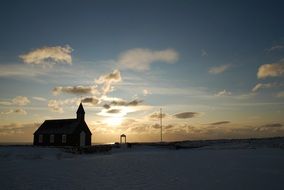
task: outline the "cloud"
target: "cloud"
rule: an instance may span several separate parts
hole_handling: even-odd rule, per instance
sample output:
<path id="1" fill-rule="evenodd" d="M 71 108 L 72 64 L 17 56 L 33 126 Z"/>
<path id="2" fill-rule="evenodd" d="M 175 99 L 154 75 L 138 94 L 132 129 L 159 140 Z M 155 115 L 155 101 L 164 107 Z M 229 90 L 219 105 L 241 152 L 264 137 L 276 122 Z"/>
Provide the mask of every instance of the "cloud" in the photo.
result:
<path id="1" fill-rule="evenodd" d="M 166 134 L 178 135 L 178 136 L 180 140 L 181 135 L 194 134 L 200 133 L 203 130 L 197 129 L 197 128 L 187 124 L 166 124 L 168 125 L 163 125 L 163 133 Z M 161 126 L 158 124 L 151 124 L 137 123 L 137 122 L 128 126 L 127 133 L 130 134 L 156 134 L 160 132 L 160 130 Z"/>
<path id="2" fill-rule="evenodd" d="M 13 110 L 14 113 L 26 115 L 27 113 L 24 109 L 20 108 Z"/>
<path id="3" fill-rule="evenodd" d="M 143 95 L 146 96 L 152 94 L 150 90 L 146 89 L 143 89 Z"/>
<path id="4" fill-rule="evenodd" d="M 284 48 L 284 46 L 282 45 L 274 45 L 276 46 L 272 46 L 271 48 L 265 50 L 266 52 L 270 52 L 280 50 Z"/>
<path id="5" fill-rule="evenodd" d="M 19 114 L 26 115 L 27 113 L 24 109 L 20 108 L 16 109 L 11 109 L 7 111 L 1 112 L 0 113 L 1 115 L 6 114 L 4 115 L 9 114 L 14 114 L 12 113 Z"/>
<path id="6" fill-rule="evenodd" d="M 22 133 L 22 128 L 20 124 L 10 124 L 6 125 L 0 125 L 0 135 L 5 135 L 18 133 Z"/>
<path id="7" fill-rule="evenodd" d="M 27 67 L 27 65 L 19 64 L 4 64 L 6 65 L 1 64 L 0 67 L 0 76 L 3 77 L 34 77 L 38 76 L 43 75 L 46 73 L 46 70 L 40 69 L 42 68 L 34 67 Z"/>
<path id="8" fill-rule="evenodd" d="M 150 120 L 151 119 L 156 119 L 163 118 L 167 117 L 167 114 L 164 113 L 160 114 L 159 112 L 155 112 L 149 115 Z"/>
<path id="9" fill-rule="evenodd" d="M 220 122 L 209 123 L 208 125 L 214 126 L 228 124 L 232 122 L 228 121 L 218 121 Z"/>
<path id="10" fill-rule="evenodd" d="M 61 107 L 62 105 L 63 104 L 56 100 L 50 100 L 48 103 L 48 107 L 52 109 L 52 111 L 63 113 L 63 108 Z"/>
<path id="11" fill-rule="evenodd" d="M 261 127 L 270 128 L 276 128 L 283 127 L 283 124 L 279 123 L 269 123 L 271 124 L 266 124 L 261 126 Z"/>
<path id="12" fill-rule="evenodd" d="M 97 94 L 99 93 L 96 86 L 65 86 L 67 87 L 58 86 L 53 89 L 53 94 L 56 95 L 60 95 L 61 93 L 78 94 L 76 95 L 81 94 Z"/>
<path id="13" fill-rule="evenodd" d="M 118 101 L 125 101 L 123 99 L 115 97 L 111 97 L 104 95 L 102 96 L 101 96 L 100 100 L 107 101 L 107 102 Z"/>
<path id="14" fill-rule="evenodd" d="M 72 59 L 71 54 L 73 50 L 69 45 L 67 45 L 64 47 L 60 46 L 46 47 L 39 48 L 22 55 L 19 56 L 23 61 L 25 63 L 37 65 L 44 64 L 52 64 L 61 63 L 72 64 Z"/>
<path id="15" fill-rule="evenodd" d="M 106 109 L 109 109 L 111 106 L 107 104 L 105 104 L 102 106 Z"/>
<path id="16" fill-rule="evenodd" d="M 94 81 L 98 84 L 102 84 L 103 85 L 102 90 L 103 95 L 105 95 L 111 91 L 111 86 L 112 84 L 120 82 L 122 80 L 121 75 L 119 70 L 114 70 L 113 72 L 105 75 L 100 76 L 99 79 L 98 79 Z"/>
<path id="17" fill-rule="evenodd" d="M 211 74 L 220 74 L 224 72 L 230 68 L 231 68 L 232 65 L 230 64 L 225 64 L 227 65 L 223 65 L 209 68 L 209 71 L 207 71 Z"/>
<path id="18" fill-rule="evenodd" d="M 284 59 L 281 59 L 281 60 L 275 63 L 269 64 L 265 64 L 260 66 L 258 69 L 257 77 L 260 79 L 262 79 L 268 77 L 277 77 L 284 76 Z"/>
<path id="19" fill-rule="evenodd" d="M 141 110 L 132 109 L 128 107 L 114 107 L 112 108 L 106 109 L 102 109 L 97 115 L 103 116 L 106 117 L 114 117 L 112 116 L 119 117 L 123 117 L 130 113 L 139 111 Z"/>
<path id="20" fill-rule="evenodd" d="M 112 101 L 107 105 L 112 106 L 110 105 L 115 106 L 137 106 L 143 102 L 143 100 L 133 100 L 128 102 L 124 100 L 119 100 L 121 101 Z"/>
<path id="21" fill-rule="evenodd" d="M 69 105 L 67 106 L 74 105 L 78 106 L 79 105 L 81 101 L 86 104 L 83 105 L 88 105 L 88 106 L 92 105 L 96 105 L 98 104 L 100 100 L 95 97 L 87 97 L 82 99 L 78 98 L 73 98 L 62 100 L 55 100 L 53 99 L 48 101 L 48 106 L 51 110 L 52 111 L 62 113 L 64 112 L 63 107 L 64 106 Z"/>
<path id="22" fill-rule="evenodd" d="M 42 97 L 32 97 L 34 100 L 41 101 L 43 102 L 47 100 L 46 99 Z"/>
<path id="23" fill-rule="evenodd" d="M 72 99 L 58 100 L 49 100 L 48 105 L 49 108 L 51 108 L 51 110 L 56 112 L 63 113 L 63 109 L 62 106 L 67 105 L 78 105 L 80 101 L 80 99 L 78 98 L 70 98 Z"/>
<path id="24" fill-rule="evenodd" d="M 81 100 L 83 101 L 81 102 L 85 103 L 89 103 L 93 105 L 97 105 L 99 103 L 99 99 L 95 97 L 87 97 Z"/>
<path id="25" fill-rule="evenodd" d="M 24 106 L 30 103 L 30 101 L 27 97 L 23 96 L 18 96 L 10 100 L 0 100 L 0 105 L 13 105 Z"/>
<path id="26" fill-rule="evenodd" d="M 30 101 L 27 97 L 23 96 L 19 96 L 15 97 L 13 100 L 12 98 L 12 103 L 16 105 L 22 105 L 20 106 L 26 105 L 30 103 Z"/>
<path id="27" fill-rule="evenodd" d="M 105 75 L 101 75 L 96 81 L 95 79 L 95 83 L 99 85 L 99 87 L 96 85 L 84 86 L 80 85 L 76 86 L 59 86 L 54 88 L 53 90 L 53 94 L 55 95 L 59 95 L 62 93 L 66 93 L 78 95 L 89 94 L 97 95 L 100 94 L 102 98 L 107 96 L 104 96 L 111 91 L 112 91 L 112 84 L 120 82 L 122 80 L 121 75 L 119 70 L 114 70 L 113 72 Z"/>
<path id="28" fill-rule="evenodd" d="M 162 114 L 161 116 L 160 112 L 155 112 L 151 114 L 148 117 L 151 119 L 158 119 L 162 117 L 163 118 L 169 117 L 169 118 L 173 117 L 179 119 L 184 119 L 193 118 L 199 115 L 200 115 L 200 113 L 194 112 L 183 112 L 175 114 L 174 114 L 171 116 L 166 113 L 162 113 Z"/>
<path id="29" fill-rule="evenodd" d="M 11 123 L 13 124 L 0 125 L 0 135 L 10 135 L 22 133 L 26 130 L 34 130 L 41 124 L 35 123 L 22 124 L 16 123 Z"/>
<path id="30" fill-rule="evenodd" d="M 179 56 L 178 54 L 175 50 L 171 49 L 167 49 L 159 51 L 155 51 L 148 49 L 137 48 L 135 49 L 131 49 L 123 53 L 119 56 L 118 63 L 122 68 L 130 69 L 131 70 L 142 71 L 149 70 L 151 64 L 158 61 L 168 63 L 174 63 L 179 60 Z"/>
<path id="31" fill-rule="evenodd" d="M 273 88 L 274 87 L 279 87 L 283 86 L 283 84 L 275 83 L 260 83 L 256 84 L 252 90 L 254 92 L 255 92 L 261 89 Z"/>
<path id="32" fill-rule="evenodd" d="M 129 131 L 130 135 L 131 133 L 135 134 L 139 134 L 148 133 L 150 132 L 150 126 L 148 125 L 141 125 L 143 124 L 136 126 L 130 128 Z"/>
<path id="33" fill-rule="evenodd" d="M 116 114 L 121 112 L 121 110 L 119 109 L 111 109 L 107 111 L 107 113 Z"/>
<path id="34" fill-rule="evenodd" d="M 242 138 L 263 137 L 276 136 L 280 136 L 284 134 L 284 128 L 281 123 L 261 125 L 265 130 L 259 131 L 255 128 L 258 126 L 245 126 L 240 123 L 234 123 L 226 125 L 225 121 L 222 125 L 221 123 L 223 121 L 214 122 L 218 124 L 214 125 L 205 124 L 207 126 L 201 125 L 194 125 L 186 123 L 187 122 L 169 123 L 168 122 L 163 125 L 163 133 L 165 138 L 169 141 L 174 141 L 177 139 L 181 140 L 196 139 L 219 139 Z M 133 136 L 137 134 L 137 138 L 141 139 L 142 136 L 147 136 L 147 141 L 159 140 L 156 138 L 159 137 L 160 131 L 160 126 L 157 120 L 148 122 L 144 120 L 133 120 L 135 121 L 124 122 L 120 125 L 115 128 L 107 126 L 103 123 L 96 124 L 97 128 L 96 131 L 100 133 L 109 134 L 114 133 L 116 136 L 123 133 Z"/>
<path id="35" fill-rule="evenodd" d="M 277 93 L 276 97 L 280 98 L 284 98 L 284 91 L 280 91 L 282 92 Z"/>
<path id="36" fill-rule="evenodd" d="M 109 114 L 110 112 L 115 113 L 112 111 L 109 112 L 109 110 L 119 109 L 121 111 L 115 115 L 118 117 L 122 117 L 125 116 L 130 113 L 148 110 L 153 108 L 152 107 L 147 105 L 141 104 L 144 101 L 140 100 L 137 100 L 127 101 L 119 98 L 103 96 L 100 100 L 103 103 L 101 104 L 104 109 L 103 108 L 99 114 L 98 112 L 98 115 L 105 116 L 114 116 Z"/>
<path id="37" fill-rule="evenodd" d="M 8 106 L 13 104 L 12 103 L 11 101 L 1 100 L 0 101 L 0 105 Z"/>
<path id="38" fill-rule="evenodd" d="M 154 129 L 160 129 L 161 127 L 161 125 L 157 124 L 152 125 L 150 127 Z M 165 126 L 162 126 L 163 128 L 163 130 Z"/>
<path id="39" fill-rule="evenodd" d="M 224 90 L 219 92 L 216 94 L 214 95 L 219 97 L 222 96 L 229 96 L 233 94 L 229 91 L 226 91 L 224 88 Z"/>
<path id="40" fill-rule="evenodd" d="M 233 96 L 233 98 L 241 100 L 248 99 L 250 99 L 256 96 L 256 93 L 252 92 L 247 93 L 241 94 L 240 94 Z M 238 105 L 240 105 L 239 103 Z"/>
<path id="41" fill-rule="evenodd" d="M 181 112 L 183 113 L 179 113 L 172 115 L 176 118 L 181 119 L 186 119 L 195 117 L 199 115 L 199 113 L 195 112 Z"/>
<path id="42" fill-rule="evenodd" d="M 262 125 L 258 127 L 255 128 L 256 131 L 261 131 L 276 130 L 281 129 L 283 128 L 283 124 L 279 123 L 270 123 L 268 124 Z"/>

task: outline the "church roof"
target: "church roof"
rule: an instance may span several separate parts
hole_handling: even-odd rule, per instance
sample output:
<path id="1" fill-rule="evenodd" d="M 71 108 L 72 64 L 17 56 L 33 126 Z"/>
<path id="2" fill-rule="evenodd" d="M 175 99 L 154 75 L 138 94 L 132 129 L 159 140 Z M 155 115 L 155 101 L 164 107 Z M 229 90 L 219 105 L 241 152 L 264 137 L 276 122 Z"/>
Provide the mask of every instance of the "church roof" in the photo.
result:
<path id="1" fill-rule="evenodd" d="M 45 120 L 43 124 L 35 131 L 35 135 L 36 133 L 47 134 L 72 134 L 75 130 L 77 126 L 81 123 L 79 120 L 75 119 L 59 119 L 57 120 Z"/>
<path id="2" fill-rule="evenodd" d="M 84 114 L 85 113 L 82 103 L 81 102 L 76 113 L 79 114 L 77 113 Z"/>
<path id="3" fill-rule="evenodd" d="M 86 127 L 90 134 L 91 132 L 88 127 L 84 120 L 83 120 L 76 118 L 74 119 L 61 119 L 49 120 L 45 120 L 41 126 L 36 130 L 34 134 L 73 134 L 79 126 L 80 127 Z M 84 108 L 83 107 L 81 102 L 80 104 L 77 111 L 77 115 L 80 114 L 85 114 Z"/>

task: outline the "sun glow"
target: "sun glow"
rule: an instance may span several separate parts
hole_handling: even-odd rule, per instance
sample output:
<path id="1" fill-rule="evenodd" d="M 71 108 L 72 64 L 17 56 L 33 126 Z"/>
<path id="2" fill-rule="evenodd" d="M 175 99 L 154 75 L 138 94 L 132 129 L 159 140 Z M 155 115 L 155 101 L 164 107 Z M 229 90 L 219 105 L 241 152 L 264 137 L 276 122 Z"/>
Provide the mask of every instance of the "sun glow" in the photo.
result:
<path id="1" fill-rule="evenodd" d="M 110 117 L 105 120 L 108 125 L 113 126 L 117 126 L 121 124 L 123 120 L 123 117 Z"/>

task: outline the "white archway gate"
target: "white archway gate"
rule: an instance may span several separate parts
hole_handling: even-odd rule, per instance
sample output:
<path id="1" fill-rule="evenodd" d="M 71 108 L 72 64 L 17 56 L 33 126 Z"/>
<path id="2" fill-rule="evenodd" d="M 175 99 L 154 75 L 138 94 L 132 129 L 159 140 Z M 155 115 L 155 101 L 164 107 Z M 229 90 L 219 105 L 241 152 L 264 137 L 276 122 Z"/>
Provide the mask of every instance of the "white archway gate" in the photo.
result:
<path id="1" fill-rule="evenodd" d="M 126 144 L 126 135 L 124 134 L 123 133 L 120 137 L 120 144 L 122 144 L 123 143 L 123 139 L 124 137 L 124 144 Z"/>

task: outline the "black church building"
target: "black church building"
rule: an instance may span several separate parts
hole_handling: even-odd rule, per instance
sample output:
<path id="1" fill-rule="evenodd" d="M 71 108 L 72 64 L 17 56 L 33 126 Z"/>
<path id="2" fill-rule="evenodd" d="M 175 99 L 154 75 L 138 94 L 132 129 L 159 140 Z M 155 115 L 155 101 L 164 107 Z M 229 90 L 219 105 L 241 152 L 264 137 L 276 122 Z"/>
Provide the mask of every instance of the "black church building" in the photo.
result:
<path id="1" fill-rule="evenodd" d="M 92 134 L 87 125 L 85 121 L 85 111 L 81 102 L 77 111 L 77 118 L 73 119 L 44 120 L 44 122 L 34 133 L 34 140 L 33 145 L 43 146 L 91 146 L 91 136 Z"/>

